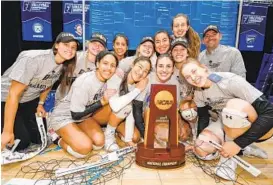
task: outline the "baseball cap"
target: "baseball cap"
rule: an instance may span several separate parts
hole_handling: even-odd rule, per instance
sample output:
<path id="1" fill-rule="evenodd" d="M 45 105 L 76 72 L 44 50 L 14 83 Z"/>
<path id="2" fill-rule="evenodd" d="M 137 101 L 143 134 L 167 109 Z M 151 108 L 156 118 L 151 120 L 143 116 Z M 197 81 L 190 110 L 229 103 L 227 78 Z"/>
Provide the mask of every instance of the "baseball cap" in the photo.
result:
<path id="1" fill-rule="evenodd" d="M 93 33 L 89 41 L 91 42 L 94 41 L 98 41 L 99 42 L 106 48 L 107 43 L 107 39 L 106 38 L 103 34 L 99 33 Z"/>
<path id="2" fill-rule="evenodd" d="M 146 36 L 147 37 L 143 37 L 140 43 L 141 44 L 142 44 L 148 41 L 152 42 L 154 46 L 154 41 L 152 37 Z"/>
<path id="3" fill-rule="evenodd" d="M 208 31 L 212 30 L 218 33 L 220 33 L 220 32 L 219 28 L 215 25 L 210 25 L 206 27 L 203 32 L 203 37 L 205 37 L 205 35 Z"/>
<path id="4" fill-rule="evenodd" d="M 184 37 L 177 37 L 179 38 L 175 38 L 171 43 L 171 52 L 176 45 L 181 45 L 186 48 L 188 48 L 188 42 L 186 38 Z"/>
<path id="5" fill-rule="evenodd" d="M 74 35 L 68 32 L 61 32 L 57 37 L 55 41 L 55 43 L 64 42 L 62 43 L 67 43 L 73 41 L 75 41 L 79 47 L 79 42 L 74 36 Z"/>

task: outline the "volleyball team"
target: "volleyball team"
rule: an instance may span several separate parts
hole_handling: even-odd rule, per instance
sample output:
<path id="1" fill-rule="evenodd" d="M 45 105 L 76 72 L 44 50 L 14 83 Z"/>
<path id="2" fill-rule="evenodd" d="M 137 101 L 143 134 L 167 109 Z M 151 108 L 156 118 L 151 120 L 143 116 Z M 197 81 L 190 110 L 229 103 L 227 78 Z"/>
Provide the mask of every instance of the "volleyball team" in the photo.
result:
<path id="1" fill-rule="evenodd" d="M 26 149 L 31 143 L 41 143 L 40 136 L 34 114 L 45 117 L 44 102 L 54 83 L 59 80 L 59 85 L 56 91 L 54 108 L 47 122 L 60 137 L 58 144 L 67 152 L 77 158 L 84 158 L 93 150 L 99 150 L 114 151 L 120 148 L 116 141 L 116 137 L 120 137 L 127 145 L 134 146 L 144 138 L 145 128 L 145 119 L 149 114 L 149 103 L 152 84 L 160 84 L 177 85 L 177 109 L 180 116 L 178 120 L 179 132 L 179 140 L 185 142 L 190 138 L 194 138 L 194 146 L 186 148 L 193 151 L 197 157 L 203 160 L 212 160 L 220 157 L 219 165 L 214 169 L 217 175 L 228 180 L 234 180 L 236 164 L 229 158 L 241 152 L 245 155 L 266 158 L 267 153 L 252 143 L 268 140 L 273 135 L 273 106 L 262 93 L 245 80 L 246 72 L 242 56 L 236 48 L 220 45 L 222 35 L 218 27 L 214 25 L 207 25 L 201 39 L 191 26 L 188 17 L 183 14 L 177 14 L 172 21 L 172 36 L 165 30 L 158 30 L 153 37 L 147 36 L 142 38 L 137 48 L 134 56 L 127 56 L 129 41 L 125 34 L 116 34 L 113 41 L 113 51 L 108 51 L 106 37 L 99 33 L 93 33 L 87 44 L 87 50 L 78 51 L 79 43 L 71 33 L 62 32 L 58 35 L 52 48 L 47 50 L 30 50 L 21 52 L 12 66 L 2 75 L 1 82 L 2 86 L 1 91 L 1 149 L 14 143 L 14 139 L 21 140 L 16 150 Z M 158 128 L 155 134 L 155 138 L 157 147 L 165 147 L 164 143 L 168 130 Z M 219 151 L 203 141 L 201 137 L 208 137 L 224 146 Z M 201 40 L 207 48 L 200 53 Z M 222 165 L 227 164 L 228 168 Z"/>

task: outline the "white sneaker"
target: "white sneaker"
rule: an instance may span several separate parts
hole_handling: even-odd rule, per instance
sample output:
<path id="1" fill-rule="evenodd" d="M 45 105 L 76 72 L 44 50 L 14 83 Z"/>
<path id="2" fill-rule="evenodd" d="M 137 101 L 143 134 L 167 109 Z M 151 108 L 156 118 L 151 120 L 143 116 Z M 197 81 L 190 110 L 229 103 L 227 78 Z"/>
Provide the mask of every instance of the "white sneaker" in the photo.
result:
<path id="1" fill-rule="evenodd" d="M 221 156 L 220 160 L 215 169 L 215 174 L 220 177 L 227 180 L 234 181 L 236 180 L 236 174 L 235 172 L 237 167 L 237 163 L 233 161 L 233 160 L 229 158 L 225 158 Z"/>
<path id="2" fill-rule="evenodd" d="M 109 132 L 105 131 L 104 133 L 105 137 L 105 143 L 104 147 L 106 151 L 111 152 L 115 151 L 119 149 L 120 149 L 116 142 L 115 133 L 115 131 L 111 131 Z"/>
<path id="3" fill-rule="evenodd" d="M 268 157 L 267 152 L 262 149 L 258 147 L 253 144 L 252 144 L 248 146 L 243 149 L 243 155 L 249 157 L 256 157 L 264 159 L 267 159 Z"/>

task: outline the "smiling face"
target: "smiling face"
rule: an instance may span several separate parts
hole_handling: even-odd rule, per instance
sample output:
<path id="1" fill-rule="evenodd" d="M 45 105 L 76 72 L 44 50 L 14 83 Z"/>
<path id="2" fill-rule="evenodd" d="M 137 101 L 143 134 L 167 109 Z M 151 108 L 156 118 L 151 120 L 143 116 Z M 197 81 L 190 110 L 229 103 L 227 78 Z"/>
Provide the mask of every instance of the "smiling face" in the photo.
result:
<path id="1" fill-rule="evenodd" d="M 188 63 L 186 64 L 185 64 L 181 72 L 182 72 L 182 74 L 189 84 L 190 84 L 196 87 L 205 87 L 205 85 L 208 79 L 207 78 L 209 74 L 208 73 L 206 68 L 199 65 L 195 63 Z"/>
<path id="2" fill-rule="evenodd" d="M 210 49 L 215 49 L 219 44 L 222 37 L 223 36 L 219 33 L 214 31 L 214 30 L 211 30 L 207 31 L 204 38 L 203 37 L 203 42 L 209 50 Z"/>
<path id="3" fill-rule="evenodd" d="M 118 56 L 124 56 L 127 50 L 128 50 L 128 46 L 126 41 L 124 37 L 121 37 L 119 36 L 115 39 L 113 47 L 114 49 L 115 54 Z"/>
<path id="4" fill-rule="evenodd" d="M 100 42 L 96 41 L 91 41 L 93 42 L 89 42 L 88 47 L 88 49 L 89 53 L 95 56 L 102 51 L 106 50 L 105 49 L 105 48 Z"/>
<path id="5" fill-rule="evenodd" d="M 145 78 L 146 78 L 149 73 L 151 68 L 151 64 L 148 62 L 144 60 L 141 60 L 137 62 L 132 68 L 128 75 L 130 75 L 132 79 L 135 83 L 140 81 Z"/>
<path id="6" fill-rule="evenodd" d="M 77 49 L 77 43 L 74 41 L 70 41 L 72 42 L 64 43 L 63 42 L 57 43 L 56 42 L 55 47 L 57 51 L 57 56 L 63 59 L 63 61 L 73 59 L 71 58 L 75 57 L 75 56 Z"/>
<path id="7" fill-rule="evenodd" d="M 97 64 L 97 74 L 98 78 L 102 81 L 105 81 L 111 78 L 115 72 L 117 67 L 117 63 L 116 59 L 113 55 L 109 54 L 106 54 Z"/>
<path id="8" fill-rule="evenodd" d="M 171 52 L 173 58 L 175 62 L 180 63 L 184 61 L 185 61 L 188 56 L 188 52 L 187 48 L 183 47 L 185 46 L 180 45 L 176 45 L 172 50 L 172 54 Z"/>
<path id="9" fill-rule="evenodd" d="M 172 60 L 168 57 L 161 57 L 163 58 L 159 58 L 156 65 L 156 71 L 157 79 L 162 83 L 164 83 L 170 79 L 173 73 L 174 69 L 174 65 Z"/>
<path id="10" fill-rule="evenodd" d="M 139 46 L 139 54 L 140 56 L 149 57 L 147 58 L 151 57 L 154 52 L 154 46 L 152 42 L 148 41 L 147 41 L 143 43 Z"/>
<path id="11" fill-rule="evenodd" d="M 162 54 L 167 53 L 170 47 L 170 40 L 168 34 L 164 32 L 162 32 L 158 33 L 155 37 L 155 48 L 156 52 L 159 52 L 157 53 Z"/>
<path id="12" fill-rule="evenodd" d="M 187 24 L 187 20 L 184 16 L 181 16 L 174 18 L 173 21 L 172 29 L 173 33 L 176 38 L 179 37 L 184 37 L 186 34 L 189 28 L 189 25 Z"/>

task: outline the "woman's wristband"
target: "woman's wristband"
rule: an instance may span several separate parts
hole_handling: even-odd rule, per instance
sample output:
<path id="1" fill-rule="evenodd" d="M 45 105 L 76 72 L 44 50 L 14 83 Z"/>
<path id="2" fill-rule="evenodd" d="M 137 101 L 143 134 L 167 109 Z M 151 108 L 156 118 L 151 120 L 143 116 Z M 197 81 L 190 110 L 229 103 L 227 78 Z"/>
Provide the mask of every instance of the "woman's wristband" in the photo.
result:
<path id="1" fill-rule="evenodd" d="M 44 101 L 40 101 L 39 100 L 38 105 L 44 105 L 45 102 Z"/>

